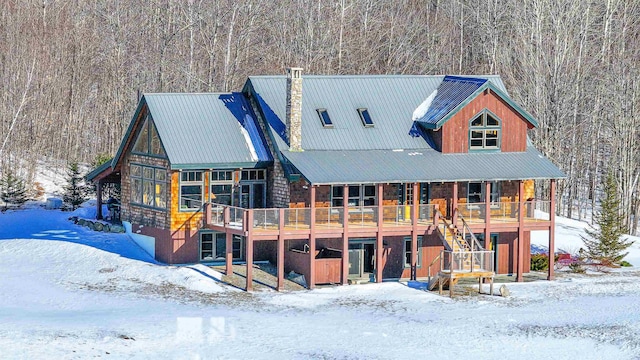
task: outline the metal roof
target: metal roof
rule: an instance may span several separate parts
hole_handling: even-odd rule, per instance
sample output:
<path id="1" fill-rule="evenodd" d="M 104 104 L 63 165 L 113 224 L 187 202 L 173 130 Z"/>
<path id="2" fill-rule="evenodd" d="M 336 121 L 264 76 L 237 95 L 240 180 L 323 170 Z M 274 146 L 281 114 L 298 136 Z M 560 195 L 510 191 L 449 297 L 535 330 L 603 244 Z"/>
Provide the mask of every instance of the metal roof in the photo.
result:
<path id="1" fill-rule="evenodd" d="M 164 94 L 145 94 L 142 100 L 146 102 L 172 168 L 176 169 L 253 167 L 262 162 L 268 162 L 273 160 L 266 147 L 263 136 L 260 132 L 254 116 L 241 93 L 166 93 Z"/>
<path id="2" fill-rule="evenodd" d="M 303 150 L 365 150 L 388 149 L 419 149 L 428 146 L 423 139 L 409 134 L 414 124 L 412 117 L 414 111 L 440 84 L 445 76 L 382 75 L 376 76 L 335 76 L 303 75 L 302 120 L 302 146 Z M 252 91 L 258 100 L 279 150 L 288 149 L 284 124 L 286 120 L 286 76 L 251 76 L 245 87 L 245 91 Z M 499 76 L 463 76 L 459 78 L 473 78 L 488 79 L 497 89 L 507 92 Z M 326 109 L 334 125 L 333 128 L 323 128 L 316 109 Z M 356 109 L 367 108 L 374 123 L 373 127 L 364 127 Z"/>
<path id="3" fill-rule="evenodd" d="M 423 124 L 436 124 L 461 104 L 482 86 L 488 80 L 479 78 L 468 78 L 452 76 L 445 76 L 438 88 L 437 93 L 427 111 L 422 118 L 417 121 Z"/>
<path id="4" fill-rule="evenodd" d="M 311 184 L 340 184 L 414 182 L 487 181 L 540 179 L 557 179 L 566 177 L 564 173 L 533 147 L 529 146 L 525 152 L 506 152 L 446 154 L 430 149 L 396 151 L 390 150 L 324 151 L 282 152 L 287 159 Z"/>

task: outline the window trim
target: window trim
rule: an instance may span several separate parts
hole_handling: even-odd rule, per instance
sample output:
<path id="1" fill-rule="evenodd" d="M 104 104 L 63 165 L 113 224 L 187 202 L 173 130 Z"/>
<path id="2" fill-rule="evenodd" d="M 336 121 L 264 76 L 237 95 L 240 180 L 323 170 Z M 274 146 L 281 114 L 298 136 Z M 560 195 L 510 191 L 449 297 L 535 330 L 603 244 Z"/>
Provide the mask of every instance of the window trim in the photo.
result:
<path id="1" fill-rule="evenodd" d="M 348 187 L 358 187 L 358 197 L 352 196 L 347 195 L 347 205 L 351 199 L 356 199 L 359 205 L 348 205 L 348 207 L 356 207 L 375 206 L 378 202 L 378 190 L 376 184 L 349 184 Z M 330 199 L 331 207 L 341 207 L 344 205 L 344 185 L 331 185 L 330 195 Z M 374 196 L 366 196 L 365 191 L 367 187 L 372 187 L 374 190 Z M 341 197 L 334 195 L 334 188 L 339 188 L 343 193 Z M 342 199 L 343 203 L 343 205 L 338 205 L 334 205 L 334 199 Z M 365 205 L 365 200 L 373 200 L 373 205 Z"/>
<path id="2" fill-rule="evenodd" d="M 189 170 L 185 171 L 179 171 L 178 196 L 178 212 L 196 212 L 201 211 L 202 205 L 205 201 L 204 193 L 205 191 L 205 171 L 199 170 Z M 182 198 L 182 186 L 196 186 L 200 184 L 201 190 L 201 198 L 200 202 L 202 203 L 200 207 L 196 208 L 183 208 L 181 204 Z M 200 181 L 183 181 L 182 178 L 183 173 L 190 173 L 188 172 L 201 173 L 202 175 Z"/>
<path id="3" fill-rule="evenodd" d="M 152 117 L 151 114 L 147 114 L 145 118 L 144 122 L 142 126 L 136 135 L 136 137 L 132 147 L 131 148 L 131 153 L 133 154 L 150 157 L 163 159 L 167 159 L 166 151 Z M 138 144 L 138 141 L 141 140 L 140 135 L 146 128 L 147 134 L 146 133 L 147 141 L 147 152 L 140 152 L 135 149 Z M 152 153 L 151 145 L 152 129 L 158 137 L 159 144 L 162 150 L 162 154 L 158 154 Z"/>
<path id="4" fill-rule="evenodd" d="M 501 150 L 502 142 L 502 120 L 489 110 L 488 109 L 484 109 L 471 118 L 468 123 L 469 128 L 468 135 L 468 151 L 473 152 L 491 151 L 492 152 Z M 497 131 L 497 140 L 496 138 L 497 145 L 494 147 L 487 147 L 486 144 L 487 139 L 486 135 L 488 131 Z M 482 146 L 472 146 L 472 133 L 475 131 L 482 132 Z M 487 125 L 487 116 L 489 116 L 497 121 L 499 125 Z M 472 126 L 472 122 L 479 117 L 482 117 L 482 126 Z"/>
<path id="5" fill-rule="evenodd" d="M 403 253 L 404 255 L 403 259 L 405 269 L 411 268 L 411 262 L 407 263 L 407 255 L 411 254 L 411 245 L 412 237 L 404 237 L 404 249 Z M 418 248 L 418 258 L 416 264 L 416 268 L 422 268 L 422 260 L 423 240 L 423 236 L 419 235 L 417 238 Z M 409 249 L 407 252 L 407 243 L 409 243 Z"/>
<path id="6" fill-rule="evenodd" d="M 325 128 L 334 128 L 334 124 L 329 115 L 327 109 L 323 108 L 320 108 L 316 109 L 317 112 L 322 125 Z M 325 115 L 327 116 L 323 116 L 323 114 Z"/>
<path id="7" fill-rule="evenodd" d="M 357 110 L 360 117 L 362 123 L 365 128 L 371 128 L 375 126 L 375 125 L 367 108 L 358 108 Z"/>
<path id="8" fill-rule="evenodd" d="M 170 196 L 169 181 L 168 182 L 169 175 L 167 169 L 162 167 L 151 165 L 131 162 L 133 163 L 129 163 L 129 182 L 130 186 L 129 197 L 130 195 L 129 203 L 136 206 L 163 211 L 167 211 L 169 207 L 168 204 Z M 145 182 L 144 171 L 145 167 L 152 170 L 152 179 L 154 192 L 153 195 L 153 205 L 144 204 L 143 200 L 144 198 L 144 180 Z M 156 199 L 157 195 L 155 191 L 157 184 L 165 184 L 165 207 L 156 206 Z M 141 182 L 141 202 L 137 202 L 132 195 L 133 188 L 133 180 L 138 178 Z M 157 170 L 165 171 L 165 181 L 157 180 L 156 174 Z M 140 176 L 132 175 L 131 167 L 136 166 L 140 167 Z"/>
<path id="9" fill-rule="evenodd" d="M 487 203 L 486 185 L 487 181 L 479 182 L 475 181 L 473 182 L 467 182 L 467 209 L 475 208 L 479 207 L 475 204 L 482 203 Z M 500 198 L 500 181 L 490 181 L 491 191 L 489 195 L 489 202 L 491 208 L 499 208 Z M 470 190 L 471 184 L 480 184 L 481 188 L 480 197 L 480 201 L 476 202 L 470 202 Z M 494 194 L 496 201 L 493 201 Z"/>

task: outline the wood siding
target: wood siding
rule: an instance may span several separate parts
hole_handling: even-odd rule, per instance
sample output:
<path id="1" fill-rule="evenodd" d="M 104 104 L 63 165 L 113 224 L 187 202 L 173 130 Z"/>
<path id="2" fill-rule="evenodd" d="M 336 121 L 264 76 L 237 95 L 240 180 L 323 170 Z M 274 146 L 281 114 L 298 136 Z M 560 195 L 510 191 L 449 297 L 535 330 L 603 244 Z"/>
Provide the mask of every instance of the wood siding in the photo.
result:
<path id="1" fill-rule="evenodd" d="M 442 126 L 440 137 L 436 143 L 441 142 L 440 149 L 442 153 L 467 153 L 469 150 L 469 122 L 472 118 L 483 110 L 488 109 L 500 119 L 502 127 L 500 144 L 502 152 L 522 152 L 526 150 L 526 131 L 529 126 L 528 122 L 505 102 L 492 92 L 486 93 L 484 91 L 458 112 Z"/>

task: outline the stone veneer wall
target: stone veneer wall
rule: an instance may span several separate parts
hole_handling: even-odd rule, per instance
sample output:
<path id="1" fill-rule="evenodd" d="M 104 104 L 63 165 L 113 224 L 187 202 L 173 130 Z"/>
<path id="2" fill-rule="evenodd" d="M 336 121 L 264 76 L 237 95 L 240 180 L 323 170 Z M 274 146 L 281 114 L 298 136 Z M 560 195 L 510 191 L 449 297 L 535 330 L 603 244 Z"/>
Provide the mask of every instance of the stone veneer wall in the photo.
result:
<path id="1" fill-rule="evenodd" d="M 287 70 L 287 91 L 286 114 L 286 118 L 287 134 L 291 151 L 302 151 L 302 139 L 301 135 L 302 119 L 302 75 L 301 77 L 302 69 L 300 68 L 291 68 Z"/>
<path id="2" fill-rule="evenodd" d="M 133 154 L 127 154 L 124 160 L 121 172 L 121 220 L 137 224 L 162 229 L 169 229 L 170 215 L 169 209 L 165 210 L 159 210 L 137 205 L 131 204 L 130 164 L 133 163 L 145 165 L 149 165 L 168 169 L 169 165 L 168 160 L 164 159 Z M 167 172 L 167 202 L 170 198 L 171 180 Z"/>

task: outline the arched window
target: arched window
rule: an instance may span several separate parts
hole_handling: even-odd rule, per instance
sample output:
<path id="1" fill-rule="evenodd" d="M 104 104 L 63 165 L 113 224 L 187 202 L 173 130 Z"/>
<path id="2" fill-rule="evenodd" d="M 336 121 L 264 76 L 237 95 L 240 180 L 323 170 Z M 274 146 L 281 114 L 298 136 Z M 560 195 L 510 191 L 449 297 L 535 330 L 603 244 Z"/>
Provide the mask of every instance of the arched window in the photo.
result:
<path id="1" fill-rule="evenodd" d="M 495 150 L 500 149 L 501 129 L 501 121 L 496 116 L 485 110 L 476 116 L 470 121 L 469 130 L 469 150 Z"/>

